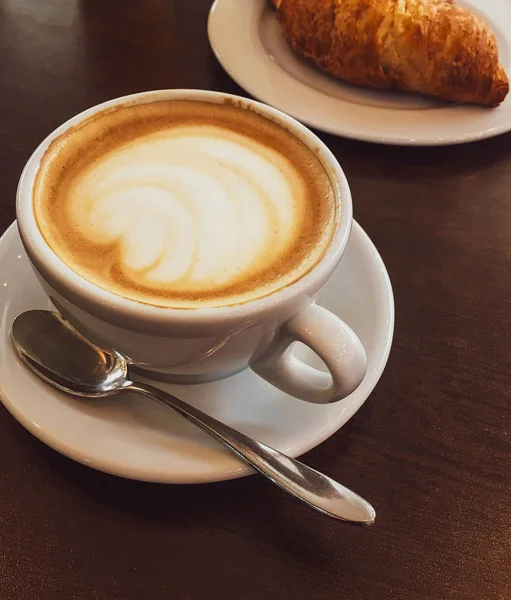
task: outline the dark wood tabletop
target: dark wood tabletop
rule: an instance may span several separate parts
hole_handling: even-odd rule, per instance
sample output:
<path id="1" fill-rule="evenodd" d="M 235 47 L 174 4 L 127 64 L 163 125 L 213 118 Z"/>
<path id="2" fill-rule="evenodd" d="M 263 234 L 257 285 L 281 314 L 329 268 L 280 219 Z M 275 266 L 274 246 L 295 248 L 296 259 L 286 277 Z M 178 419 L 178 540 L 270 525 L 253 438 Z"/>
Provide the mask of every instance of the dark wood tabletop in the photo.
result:
<path id="1" fill-rule="evenodd" d="M 344 167 L 353 192 L 355 217 L 372 238 L 387 266 L 395 291 L 396 323 L 392 353 L 381 381 L 359 412 L 337 434 L 305 456 L 306 463 L 336 478 L 373 502 L 379 518 L 372 528 L 355 528 L 326 518 L 290 498 L 259 477 L 201 486 L 168 486 L 123 480 L 80 466 L 43 445 L 23 429 L 4 408 L 0 407 L 0 600 L 92 599 L 269 600 L 282 597 L 297 600 L 509 600 L 511 591 L 511 134 L 465 146 L 423 149 L 371 145 L 319 133 Z M 2 231 L 15 219 L 15 191 L 21 170 L 36 145 L 57 126 L 86 107 L 128 93 L 165 88 L 203 88 L 245 94 L 222 70 L 209 47 L 205 25 L 211 0 L 0 0 L 0 224 Z"/>

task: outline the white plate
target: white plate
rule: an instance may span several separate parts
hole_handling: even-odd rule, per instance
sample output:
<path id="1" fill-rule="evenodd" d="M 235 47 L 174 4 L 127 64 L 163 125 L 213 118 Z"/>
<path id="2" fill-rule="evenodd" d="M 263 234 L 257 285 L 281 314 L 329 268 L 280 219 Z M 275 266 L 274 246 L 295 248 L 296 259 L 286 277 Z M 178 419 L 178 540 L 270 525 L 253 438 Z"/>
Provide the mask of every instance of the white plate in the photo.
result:
<path id="1" fill-rule="evenodd" d="M 342 82 L 324 73 L 292 52 L 282 37 L 275 11 L 268 0 L 216 0 L 211 8 L 208 25 L 209 38 L 213 51 L 228 74 L 251 95 L 291 115 L 310 126 L 331 133 L 361 140 L 389 144 L 416 145 L 445 145 L 473 141 L 494 136 L 511 130 L 511 93 L 499 108 L 491 109 L 476 106 L 448 104 L 418 96 L 361 89 Z M 478 13 L 489 23 L 497 39 L 502 63 L 511 76 L 511 2 L 507 0 L 460 0 L 459 4 L 466 6 Z"/>
<path id="2" fill-rule="evenodd" d="M 172 412 L 143 397 L 131 395 L 96 401 L 79 400 L 60 393 L 41 381 L 21 364 L 11 344 L 10 329 L 15 316 L 24 310 L 50 307 L 32 271 L 22 247 L 15 223 L 0 240 L 0 300 L 1 312 L 0 335 L 0 393 L 3 404 L 26 429 L 51 447 L 77 461 L 106 472 L 134 479 L 171 483 L 195 483 L 231 479 L 252 473 L 250 469 L 208 436 Z M 360 337 L 368 356 L 368 373 L 358 390 L 340 403 L 324 406 L 308 404 L 283 394 L 248 370 L 228 379 L 208 384 L 186 386 L 158 384 L 219 419 L 249 435 L 295 457 L 314 447 L 337 431 L 363 404 L 379 379 L 387 360 L 393 332 L 394 310 L 391 286 L 384 264 L 368 237 L 355 223 L 353 232 L 342 264 L 323 292 L 319 302 L 346 320 Z"/>

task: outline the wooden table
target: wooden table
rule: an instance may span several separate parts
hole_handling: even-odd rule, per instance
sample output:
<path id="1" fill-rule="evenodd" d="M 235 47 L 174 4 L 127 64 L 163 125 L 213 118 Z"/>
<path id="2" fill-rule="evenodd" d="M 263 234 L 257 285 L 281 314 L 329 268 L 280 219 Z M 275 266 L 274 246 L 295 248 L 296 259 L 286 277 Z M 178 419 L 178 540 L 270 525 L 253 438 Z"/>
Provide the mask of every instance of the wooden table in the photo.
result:
<path id="1" fill-rule="evenodd" d="M 511 367 L 511 135 L 465 146 L 435 149 L 380 147 L 320 134 L 342 163 L 352 187 L 356 217 L 380 250 L 393 282 L 396 300 L 395 339 L 388 366 L 377 388 L 357 415 L 338 433 L 306 456 L 306 462 L 342 481 L 375 503 L 378 524 L 368 529 L 350 527 L 327 519 L 289 498 L 259 477 L 203 486 L 164 486 L 123 480 L 90 470 L 55 453 L 27 433 L 4 409 L 0 408 L 0 599 L 5 600 L 131 599 L 224 600 L 270 600 L 282 597 L 300 600 L 506 600 L 511 598 L 511 426 L 510 405 Z M 19 175 L 32 150 L 50 131 L 77 112 L 107 99 L 148 89 L 197 87 L 243 94 L 216 62 L 205 35 L 209 0 L 0 0 L 0 224 L 3 231 L 15 217 L 14 198 Z"/>

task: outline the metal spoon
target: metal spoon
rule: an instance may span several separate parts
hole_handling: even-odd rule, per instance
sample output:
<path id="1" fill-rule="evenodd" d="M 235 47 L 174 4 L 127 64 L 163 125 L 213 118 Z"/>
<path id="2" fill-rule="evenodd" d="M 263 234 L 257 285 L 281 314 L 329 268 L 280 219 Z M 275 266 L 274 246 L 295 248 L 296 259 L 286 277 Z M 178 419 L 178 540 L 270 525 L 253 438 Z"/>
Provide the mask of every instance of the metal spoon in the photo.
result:
<path id="1" fill-rule="evenodd" d="M 289 493 L 319 511 L 337 519 L 371 526 L 375 519 L 375 512 L 371 505 L 355 493 L 328 477 L 264 444 L 250 438 L 173 396 L 145 383 L 133 382 L 128 379 L 127 364 L 123 357 L 105 352 L 84 337 L 68 324 L 58 313 L 40 310 L 33 310 L 20 314 L 15 320 L 12 327 L 12 338 L 16 351 L 30 369 L 47 382 L 66 393 L 87 398 L 100 398 L 115 395 L 124 391 L 139 392 L 172 409 L 202 429 L 223 444 L 251 466 Z"/>

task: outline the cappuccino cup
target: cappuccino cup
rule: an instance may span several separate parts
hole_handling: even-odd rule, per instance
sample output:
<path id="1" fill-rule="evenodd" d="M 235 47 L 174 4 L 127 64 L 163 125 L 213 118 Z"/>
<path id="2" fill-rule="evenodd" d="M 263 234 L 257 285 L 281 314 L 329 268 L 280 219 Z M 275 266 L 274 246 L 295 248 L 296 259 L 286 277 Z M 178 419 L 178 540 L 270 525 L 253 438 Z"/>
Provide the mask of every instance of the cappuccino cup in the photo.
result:
<path id="1" fill-rule="evenodd" d="M 33 153 L 22 174 L 17 191 L 17 219 L 21 239 L 38 279 L 53 305 L 77 330 L 103 348 L 123 355 L 132 368 L 149 377 L 181 383 L 200 383 L 229 376 L 248 367 L 286 393 L 309 402 L 328 403 L 343 399 L 357 388 L 366 373 L 366 355 L 358 337 L 341 319 L 315 303 L 316 296 L 340 264 L 349 239 L 352 221 L 352 206 L 349 185 L 336 159 L 318 137 L 294 119 L 259 102 L 227 94 L 196 90 L 162 90 L 123 97 L 98 105 L 74 117 L 50 134 Z M 296 359 L 291 348 L 296 341 L 305 344 L 325 363 L 325 372 Z"/>

